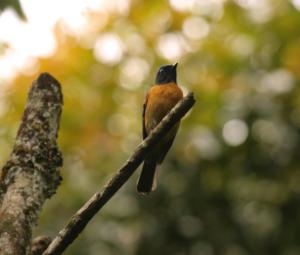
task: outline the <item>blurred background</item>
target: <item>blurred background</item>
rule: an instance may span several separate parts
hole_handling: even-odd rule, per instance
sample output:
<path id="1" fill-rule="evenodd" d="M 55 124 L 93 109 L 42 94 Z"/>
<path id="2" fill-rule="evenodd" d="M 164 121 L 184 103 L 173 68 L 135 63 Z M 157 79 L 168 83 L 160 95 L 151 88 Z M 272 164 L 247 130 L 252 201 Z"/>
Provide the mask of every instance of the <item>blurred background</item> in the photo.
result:
<path id="1" fill-rule="evenodd" d="M 42 72 L 48 71 L 61 82 L 64 95 L 64 105 L 59 140 L 64 156 L 63 181 L 56 195 L 45 204 L 34 236 L 44 234 L 54 237 L 76 210 L 116 172 L 141 140 L 141 115 L 145 92 L 154 81 L 155 74 L 160 65 L 178 62 L 178 83 L 184 91 L 194 91 L 197 101 L 195 107 L 183 121 L 175 142 L 160 170 L 158 190 L 145 198 L 136 193 L 137 172 L 131 179 L 90 223 L 80 236 L 64 253 L 70 255 L 113 255 L 117 254 L 132 255 L 267 255 L 300 255 L 300 87 L 300 0 L 292 0 L 101 0 L 74 1 L 60 0 L 0 0 L 0 163 L 4 165 L 12 148 L 30 84 Z"/>

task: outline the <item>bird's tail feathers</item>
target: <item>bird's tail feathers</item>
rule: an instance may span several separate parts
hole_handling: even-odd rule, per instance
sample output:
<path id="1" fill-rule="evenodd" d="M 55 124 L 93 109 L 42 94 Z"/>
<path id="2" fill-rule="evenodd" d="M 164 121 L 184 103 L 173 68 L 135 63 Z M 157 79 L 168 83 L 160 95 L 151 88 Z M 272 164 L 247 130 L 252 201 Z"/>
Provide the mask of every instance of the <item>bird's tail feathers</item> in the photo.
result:
<path id="1" fill-rule="evenodd" d="M 157 185 L 157 181 L 156 166 L 156 160 L 150 159 L 146 159 L 143 166 L 138 182 L 137 187 L 137 191 L 142 194 L 147 194 L 151 192 L 152 191 L 154 191 Z"/>

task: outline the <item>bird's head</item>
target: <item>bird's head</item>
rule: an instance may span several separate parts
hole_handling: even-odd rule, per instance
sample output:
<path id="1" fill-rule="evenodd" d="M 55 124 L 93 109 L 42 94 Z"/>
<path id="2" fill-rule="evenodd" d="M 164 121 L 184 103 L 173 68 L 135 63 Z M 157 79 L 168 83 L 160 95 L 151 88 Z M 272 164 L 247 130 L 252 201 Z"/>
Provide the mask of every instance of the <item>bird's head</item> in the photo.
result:
<path id="1" fill-rule="evenodd" d="M 177 63 L 173 65 L 165 65 L 160 67 L 157 73 L 155 82 L 159 85 L 159 84 L 163 84 L 173 82 L 177 83 L 177 70 L 176 72 L 177 64 L 179 63 Z"/>

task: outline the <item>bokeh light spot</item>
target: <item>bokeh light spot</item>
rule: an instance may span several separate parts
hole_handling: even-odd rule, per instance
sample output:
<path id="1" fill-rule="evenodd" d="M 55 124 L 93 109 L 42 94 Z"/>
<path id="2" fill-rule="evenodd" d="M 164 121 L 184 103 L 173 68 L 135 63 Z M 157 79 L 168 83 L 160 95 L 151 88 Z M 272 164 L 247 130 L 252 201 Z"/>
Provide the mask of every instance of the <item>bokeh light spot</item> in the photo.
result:
<path id="1" fill-rule="evenodd" d="M 143 81 L 145 80 L 148 75 L 150 69 L 149 65 L 146 60 L 137 57 L 133 57 L 126 60 L 124 64 L 121 66 L 120 71 L 120 76 L 119 81 L 121 86 L 126 89 L 130 90 L 134 90 L 143 85 Z"/>
<path id="2" fill-rule="evenodd" d="M 254 40 L 249 36 L 245 34 L 241 34 L 236 36 L 235 36 L 229 41 L 229 45 L 233 53 L 238 56 L 245 57 L 249 56 L 253 53 L 254 49 Z"/>
<path id="3" fill-rule="evenodd" d="M 192 9 L 191 11 L 196 14 L 200 15 L 207 16 L 215 20 L 220 20 L 218 19 L 222 18 L 224 12 L 223 7 L 223 2 L 224 4 L 225 0 L 194 0 L 193 3 Z"/>
<path id="4" fill-rule="evenodd" d="M 236 3 L 246 10 L 248 10 L 250 18 L 255 22 L 258 23 L 262 23 L 266 22 L 272 18 L 273 12 L 271 1 L 267 0 L 236 0 Z"/>
<path id="5" fill-rule="evenodd" d="M 243 120 L 235 119 L 234 119 L 225 123 L 225 124 L 222 131 L 223 137 L 226 143 L 231 146 L 238 146 L 245 142 L 246 138 L 247 140 L 248 132 L 248 128 L 246 124 Z"/>
<path id="6" fill-rule="evenodd" d="M 188 38 L 197 40 L 200 39 L 201 39 L 207 36 L 210 30 L 210 27 L 207 21 L 204 19 L 200 17 L 192 17 L 186 19 L 183 24 L 183 32 Z"/>
<path id="7" fill-rule="evenodd" d="M 163 57 L 171 61 L 176 61 L 183 55 L 187 48 L 187 44 L 181 33 L 168 33 L 159 37 L 157 45 L 158 54 Z"/>
<path id="8" fill-rule="evenodd" d="M 112 65 L 116 64 L 120 62 L 123 56 L 123 45 L 119 36 L 113 33 L 108 33 L 103 35 L 98 38 L 95 44 L 94 51 L 94 56 L 98 61 L 103 63 Z"/>
<path id="9" fill-rule="evenodd" d="M 300 11 L 300 0 L 291 0 L 292 3 L 295 8 Z"/>
<path id="10" fill-rule="evenodd" d="M 177 11 L 183 12 L 188 11 L 192 8 L 193 4 L 193 0 L 169 0 L 169 2 L 172 8 Z"/>
<path id="11" fill-rule="evenodd" d="M 266 74 L 262 76 L 262 78 L 260 82 L 260 91 L 263 92 L 270 92 L 274 94 L 281 94 L 286 93 L 293 89 L 294 85 L 294 79 L 292 74 L 288 71 L 284 69 L 278 69 Z"/>

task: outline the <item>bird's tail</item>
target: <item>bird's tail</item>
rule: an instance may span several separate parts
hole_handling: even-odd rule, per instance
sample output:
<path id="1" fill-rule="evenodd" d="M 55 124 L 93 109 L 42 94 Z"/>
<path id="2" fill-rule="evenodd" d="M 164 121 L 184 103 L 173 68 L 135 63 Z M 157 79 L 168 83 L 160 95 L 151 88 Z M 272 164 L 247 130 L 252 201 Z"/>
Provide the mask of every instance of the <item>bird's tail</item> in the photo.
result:
<path id="1" fill-rule="evenodd" d="M 155 181 L 156 176 L 155 171 L 156 173 L 156 160 L 152 159 L 146 159 L 144 162 L 143 168 L 140 175 L 137 186 L 137 191 L 142 194 L 147 194 L 154 190 L 156 187 L 156 179 Z"/>

